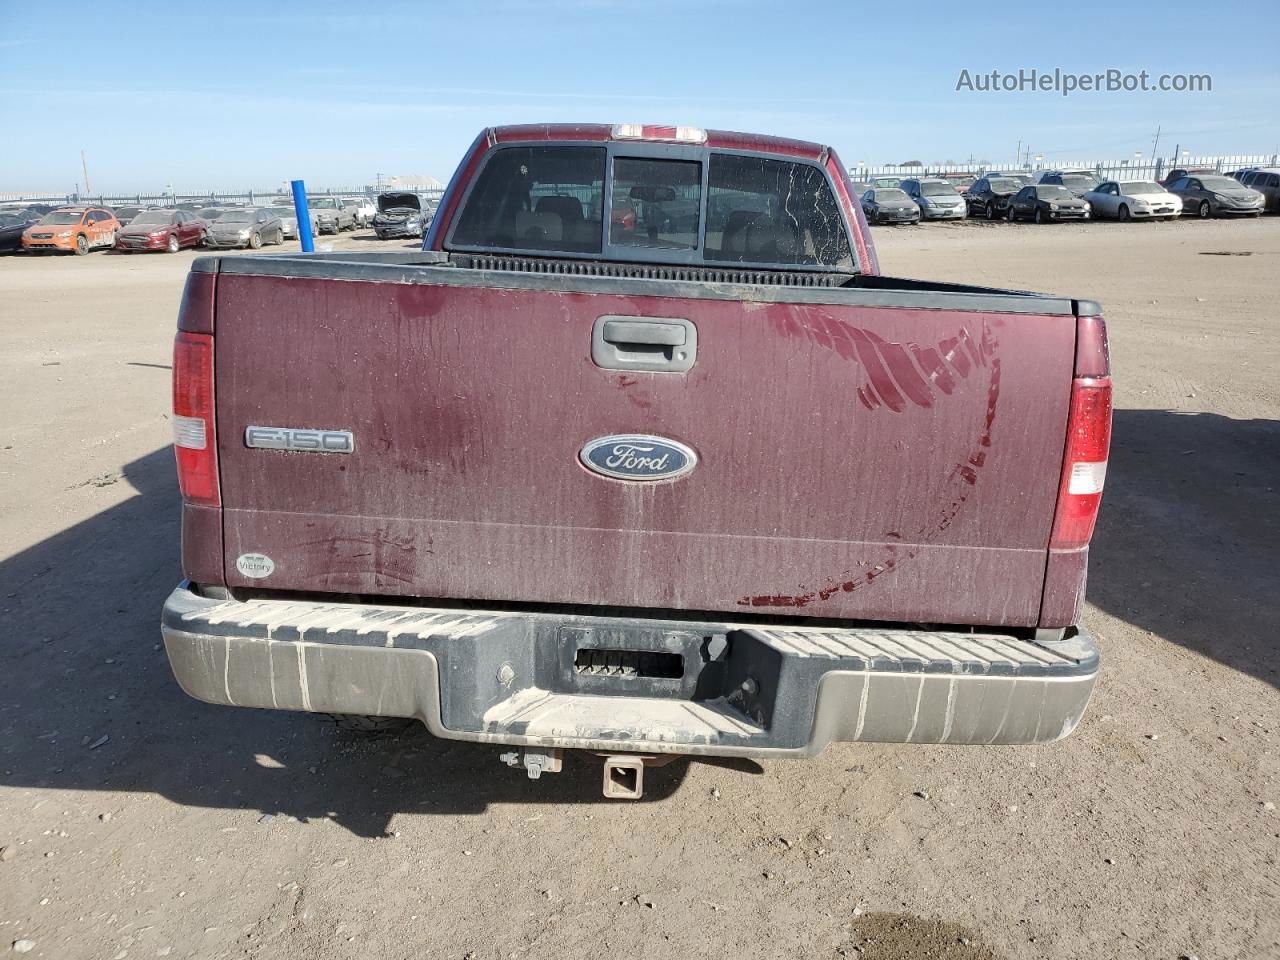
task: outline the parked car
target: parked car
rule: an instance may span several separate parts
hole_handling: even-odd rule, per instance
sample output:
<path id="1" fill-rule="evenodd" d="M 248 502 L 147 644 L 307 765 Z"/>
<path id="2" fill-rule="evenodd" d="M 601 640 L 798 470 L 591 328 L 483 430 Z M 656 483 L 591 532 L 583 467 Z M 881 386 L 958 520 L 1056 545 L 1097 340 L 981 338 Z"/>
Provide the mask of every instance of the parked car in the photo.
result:
<path id="1" fill-rule="evenodd" d="M 1269 212 L 1280 212 L 1280 168 L 1258 168 L 1247 173 L 1242 180 L 1243 185 L 1262 193 L 1264 197 L 1264 209 Z"/>
<path id="2" fill-rule="evenodd" d="M 1009 199 L 1020 190 L 1022 185 L 1012 178 L 993 174 L 981 178 L 972 185 L 964 196 L 970 217 L 982 217 L 988 220 L 1003 219 L 1007 216 Z"/>
<path id="3" fill-rule="evenodd" d="M 1031 175 L 1027 173 L 1018 171 L 1011 171 L 1007 172 L 994 170 L 984 173 L 983 177 L 987 179 L 998 178 L 998 179 L 1015 181 L 1018 185 L 1019 189 L 1034 182 L 1035 178 Z"/>
<path id="4" fill-rule="evenodd" d="M 356 228 L 355 208 L 342 202 L 340 198 L 326 196 L 308 199 L 309 209 L 315 216 L 319 233 L 337 234 L 343 230 L 352 230 Z"/>
<path id="5" fill-rule="evenodd" d="M 378 211 L 376 203 L 372 198 L 365 196 L 342 197 L 343 204 L 353 208 L 356 225 L 361 228 L 368 227 L 372 222 L 374 217 Z"/>
<path id="6" fill-rule="evenodd" d="M 1040 184 L 1065 186 L 1076 198 L 1082 198 L 1084 194 L 1096 188 L 1101 181 L 1092 171 L 1084 170 L 1067 170 L 1065 171 L 1049 171 L 1042 174 L 1038 180 Z"/>
<path id="7" fill-rule="evenodd" d="M 97 207 L 65 207 L 47 214 L 23 232 L 22 245 L 25 250 L 35 252 L 73 252 L 78 255 L 84 255 L 97 248 L 114 246 L 115 233 L 121 224 L 108 209 Z"/>
<path id="8" fill-rule="evenodd" d="M 62 209 L 64 205 L 49 204 L 43 203 L 22 203 L 9 209 L 21 211 L 30 211 L 38 218 L 59 209 Z"/>
<path id="9" fill-rule="evenodd" d="M 921 217 L 921 209 L 902 189 L 895 187 L 877 188 L 865 192 L 861 199 L 861 205 L 868 222 L 873 224 L 896 223 L 919 224 Z"/>
<path id="10" fill-rule="evenodd" d="M 186 693 L 211 703 L 345 715 L 365 730 L 406 718 L 442 738 L 502 745 L 502 761 L 536 778 L 559 770 L 564 749 L 603 755 L 606 796 L 639 797 L 647 755 L 808 757 L 837 741 L 970 744 L 1054 743 L 1080 722 L 1098 673 L 1098 647 L 1078 615 L 1108 454 L 1112 390 L 1102 309 L 1091 301 L 880 275 L 872 241 L 842 190 L 844 173 L 835 150 L 797 140 L 676 128 L 540 125 L 489 128 L 464 156 L 421 252 L 196 259 L 179 312 L 172 397 L 182 511 L 182 579 L 165 602 L 160 626 L 172 671 Z M 679 190 L 690 165 L 701 165 L 700 229 L 691 246 L 637 246 L 613 241 L 604 197 L 630 191 L 620 174 Z M 768 292 L 738 282 L 745 270 L 769 272 Z M 743 206 L 713 208 L 712 197 L 743 200 Z M 624 386 L 644 383 L 645 404 Z"/>
<path id="11" fill-rule="evenodd" d="M 174 254 L 184 247 L 195 247 L 203 244 L 209 229 L 209 223 L 189 211 L 157 209 L 140 211 L 129 223 L 118 228 L 116 235 L 115 250 L 123 252 L 152 251 L 164 250 Z"/>
<path id="12" fill-rule="evenodd" d="M 1181 168 L 1176 167 L 1170 170 L 1169 174 L 1163 179 L 1158 182 L 1167 189 L 1174 183 L 1182 179 L 1190 176 L 1211 175 L 1217 175 L 1217 170 L 1213 167 L 1203 167 Z"/>
<path id="13" fill-rule="evenodd" d="M 955 193 L 962 195 L 978 179 L 976 175 L 965 173 L 942 173 L 931 179 L 941 180 L 949 184 Z"/>
<path id="14" fill-rule="evenodd" d="M 1090 215 L 1090 206 L 1088 202 L 1076 196 L 1064 185 L 1040 183 L 1026 186 L 1010 199 L 1005 217 L 1010 222 L 1033 219 L 1036 224 L 1088 219 Z"/>
<path id="15" fill-rule="evenodd" d="M 1231 178 L 1240 182 L 1244 182 L 1247 175 L 1260 169 L 1255 166 L 1251 166 L 1228 172 L 1226 175 Z"/>
<path id="16" fill-rule="evenodd" d="M 1215 216 L 1246 215 L 1260 216 L 1264 210 L 1265 200 L 1263 194 L 1225 176 L 1215 174 L 1183 177 L 1169 186 L 1169 191 L 1181 198 L 1181 212 L 1194 214 L 1203 219 Z"/>
<path id="17" fill-rule="evenodd" d="M 1086 193 L 1083 198 L 1090 204 L 1094 218 L 1112 218 L 1124 221 L 1132 219 L 1165 220 L 1176 219 L 1182 212 L 1181 200 L 1154 181 L 1144 180 L 1110 181 L 1102 183 L 1094 190 Z"/>
<path id="18" fill-rule="evenodd" d="M 876 189 L 889 188 L 898 188 L 902 181 L 901 177 L 888 176 L 872 177 L 871 184 L 872 188 Z"/>
<path id="19" fill-rule="evenodd" d="M 283 230 L 283 236 L 288 239 L 299 239 L 298 222 L 295 206 L 291 205 L 266 208 L 280 219 Z M 310 218 L 312 237 L 317 236 L 319 232 L 317 219 L 315 214 L 311 213 Z"/>
<path id="20" fill-rule="evenodd" d="M 377 211 L 372 222 L 377 237 L 382 240 L 404 237 L 422 237 L 431 220 L 430 212 L 425 212 L 420 196 L 412 192 L 390 191 L 381 193 L 376 200 Z"/>
<path id="21" fill-rule="evenodd" d="M 266 244 L 283 243 L 284 229 L 281 220 L 268 208 L 245 207 L 225 210 L 209 225 L 206 243 L 210 248 L 226 248 L 243 247 L 257 249 Z"/>
<path id="22" fill-rule="evenodd" d="M 899 186 L 919 207 L 922 219 L 931 220 L 964 219 L 967 214 L 966 202 L 951 183 L 942 179 L 904 179 Z"/>
<path id="23" fill-rule="evenodd" d="M 0 251 L 12 252 L 22 249 L 22 238 L 26 229 L 39 221 L 40 217 L 33 211 L 22 209 L 15 210 L 7 209 L 0 212 Z"/>
<path id="24" fill-rule="evenodd" d="M 855 180 L 850 182 L 853 197 L 860 197 L 868 190 L 873 189 L 872 185 L 868 182 Z"/>
<path id="25" fill-rule="evenodd" d="M 126 205 L 128 206 L 112 207 L 112 211 L 121 224 L 127 225 L 132 219 L 145 210 L 157 208 L 141 205 Z"/>
<path id="26" fill-rule="evenodd" d="M 217 219 L 220 215 L 230 209 L 241 209 L 215 205 L 200 208 L 195 212 L 197 216 L 206 221 L 211 223 Z"/>

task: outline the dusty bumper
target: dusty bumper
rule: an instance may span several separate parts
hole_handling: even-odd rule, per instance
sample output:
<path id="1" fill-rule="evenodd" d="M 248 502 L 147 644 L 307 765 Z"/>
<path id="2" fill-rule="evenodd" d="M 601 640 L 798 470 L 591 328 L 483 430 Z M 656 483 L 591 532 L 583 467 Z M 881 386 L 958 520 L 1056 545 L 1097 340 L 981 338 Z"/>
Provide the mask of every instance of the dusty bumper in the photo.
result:
<path id="1" fill-rule="evenodd" d="M 414 238 L 423 236 L 423 227 L 410 227 L 404 224 L 380 224 L 375 222 L 373 226 L 376 234 L 380 239 L 397 238 Z"/>
<path id="2" fill-rule="evenodd" d="M 833 741 L 1011 744 L 1052 742 L 1072 732 L 1087 706 L 1098 668 L 1097 649 L 1088 634 L 1051 644 L 998 635 L 907 630 L 847 630 L 607 618 L 549 614 L 279 601 L 222 601 L 200 597 L 183 585 L 166 601 L 161 628 L 173 672 L 185 692 L 200 700 L 220 704 L 292 710 L 419 718 L 438 737 L 479 742 L 616 751 L 748 756 L 804 756 L 816 754 Z M 642 664 L 659 657 L 680 665 L 680 677 L 626 674 L 637 650 Z M 581 669 L 582 650 L 592 651 L 601 669 Z"/>
<path id="3" fill-rule="evenodd" d="M 54 250 L 68 252 L 75 250 L 75 241 L 73 237 L 69 239 L 42 239 L 38 240 L 24 239 L 22 243 L 23 248 L 29 250 Z"/>

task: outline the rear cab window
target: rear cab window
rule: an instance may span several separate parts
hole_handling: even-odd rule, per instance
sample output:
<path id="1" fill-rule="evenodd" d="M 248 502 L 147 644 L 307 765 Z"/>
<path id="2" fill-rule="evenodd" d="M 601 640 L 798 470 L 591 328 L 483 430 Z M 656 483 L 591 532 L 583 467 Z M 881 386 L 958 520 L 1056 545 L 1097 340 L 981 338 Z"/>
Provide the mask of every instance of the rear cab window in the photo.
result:
<path id="1" fill-rule="evenodd" d="M 836 199 L 823 172 L 815 166 L 796 162 L 720 153 L 711 157 L 708 200 L 706 256 L 707 260 L 850 268 L 853 263 L 848 236 Z"/>
<path id="2" fill-rule="evenodd" d="M 493 148 L 467 192 L 444 247 L 451 250 L 473 250 L 683 264 L 704 262 L 721 266 L 727 263 L 856 271 L 847 224 L 825 170 L 809 161 L 718 151 L 714 148 L 612 142 L 606 145 L 512 145 Z"/>
<path id="3" fill-rule="evenodd" d="M 609 234 L 611 245 L 691 250 L 698 248 L 701 204 L 702 163 L 691 161 L 624 157 L 618 156 L 613 161 L 613 194 Z"/>
<path id="4" fill-rule="evenodd" d="M 606 151 L 604 147 L 558 146 L 505 147 L 492 153 L 472 188 L 452 234 L 454 246 L 521 251 L 567 253 L 600 253 L 602 248 L 602 220 Z"/>

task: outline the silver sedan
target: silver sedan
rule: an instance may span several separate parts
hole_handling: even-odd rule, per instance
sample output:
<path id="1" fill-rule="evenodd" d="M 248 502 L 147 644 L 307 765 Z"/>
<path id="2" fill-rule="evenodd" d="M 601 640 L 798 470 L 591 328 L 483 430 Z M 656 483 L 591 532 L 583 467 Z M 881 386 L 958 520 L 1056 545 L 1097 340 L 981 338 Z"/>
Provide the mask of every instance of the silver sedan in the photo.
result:
<path id="1" fill-rule="evenodd" d="M 283 234 L 286 239 L 299 239 L 297 215 L 295 208 L 290 206 L 279 206 L 267 208 L 280 219 L 283 227 Z M 319 234 L 318 226 L 315 215 L 310 215 L 313 238 Z"/>
<path id="2" fill-rule="evenodd" d="M 231 248 L 246 247 L 256 250 L 265 244 L 284 243 L 284 229 L 281 219 L 268 208 L 247 207 L 225 210 L 211 223 L 205 245 L 211 248 Z"/>

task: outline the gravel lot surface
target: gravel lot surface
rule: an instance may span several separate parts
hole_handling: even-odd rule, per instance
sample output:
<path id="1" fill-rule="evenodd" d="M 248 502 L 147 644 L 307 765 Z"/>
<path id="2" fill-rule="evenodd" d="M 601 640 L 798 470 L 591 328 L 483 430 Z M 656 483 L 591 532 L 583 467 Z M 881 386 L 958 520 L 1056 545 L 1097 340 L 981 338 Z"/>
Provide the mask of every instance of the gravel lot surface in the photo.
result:
<path id="1" fill-rule="evenodd" d="M 1115 444 L 1091 570 L 1087 620 L 1103 647 L 1104 669 L 1091 707 L 1074 737 L 1051 747 L 842 746 L 811 762 L 676 763 L 650 773 L 644 802 L 603 802 L 598 761 L 567 760 L 564 773 L 533 782 L 499 764 L 496 750 L 413 735 L 368 742 L 309 716 L 210 707 L 188 699 L 174 684 L 159 644 L 158 609 L 178 577 L 178 512 L 167 416 L 173 319 L 191 254 L 0 259 L 0 950 L 59 960 L 171 957 L 342 960 L 349 958 L 920 958 L 1260 958 L 1280 956 L 1280 643 L 1280 317 L 1280 217 L 1260 221 L 1043 227 L 966 224 L 877 229 L 880 257 L 886 273 L 1034 289 L 1101 300 L 1109 317 L 1117 388 Z M 356 235 L 336 241 L 339 248 L 396 248 Z"/>

